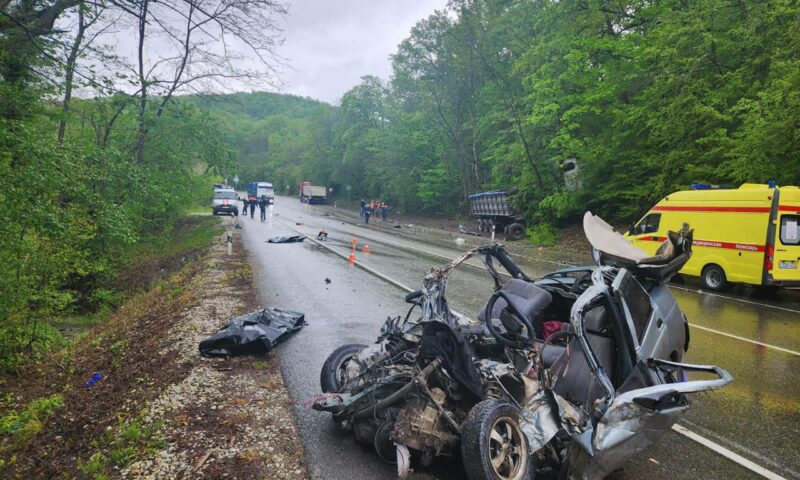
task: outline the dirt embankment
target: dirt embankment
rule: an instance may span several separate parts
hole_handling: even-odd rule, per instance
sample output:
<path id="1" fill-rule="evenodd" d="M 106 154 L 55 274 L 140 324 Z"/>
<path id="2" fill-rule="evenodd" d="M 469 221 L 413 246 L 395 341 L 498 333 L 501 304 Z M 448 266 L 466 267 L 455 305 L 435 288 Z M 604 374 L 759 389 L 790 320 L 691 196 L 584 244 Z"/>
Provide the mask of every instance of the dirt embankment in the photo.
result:
<path id="1" fill-rule="evenodd" d="M 234 257 L 227 257 L 224 236 L 217 237 L 206 254 L 187 262 L 178 273 L 162 281 L 156 288 L 132 298 L 107 322 L 89 332 L 66 351 L 53 354 L 50 358 L 20 375 L 3 379 L 6 396 L 0 403 L 0 478 L 306 478 L 303 452 L 291 414 L 290 401 L 275 357 L 223 359 L 205 359 L 198 355 L 198 343 L 234 317 L 256 308 L 250 268 L 237 234 Z M 97 372 L 103 377 L 88 389 L 84 384 Z"/>

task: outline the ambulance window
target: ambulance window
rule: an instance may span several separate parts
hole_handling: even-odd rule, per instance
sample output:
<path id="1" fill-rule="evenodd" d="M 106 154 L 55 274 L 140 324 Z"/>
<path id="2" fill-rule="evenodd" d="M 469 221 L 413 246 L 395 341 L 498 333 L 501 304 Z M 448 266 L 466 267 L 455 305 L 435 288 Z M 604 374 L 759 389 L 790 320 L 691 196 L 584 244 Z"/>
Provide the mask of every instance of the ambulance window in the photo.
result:
<path id="1" fill-rule="evenodd" d="M 634 234 L 641 234 L 654 233 L 658 232 L 661 214 L 657 213 L 653 213 L 648 215 L 637 225 L 635 229 Z"/>
<path id="2" fill-rule="evenodd" d="M 780 223 L 780 239 L 782 244 L 787 245 L 796 245 L 800 244 L 800 232 L 798 223 L 800 223 L 800 216 L 794 215 L 782 215 Z"/>

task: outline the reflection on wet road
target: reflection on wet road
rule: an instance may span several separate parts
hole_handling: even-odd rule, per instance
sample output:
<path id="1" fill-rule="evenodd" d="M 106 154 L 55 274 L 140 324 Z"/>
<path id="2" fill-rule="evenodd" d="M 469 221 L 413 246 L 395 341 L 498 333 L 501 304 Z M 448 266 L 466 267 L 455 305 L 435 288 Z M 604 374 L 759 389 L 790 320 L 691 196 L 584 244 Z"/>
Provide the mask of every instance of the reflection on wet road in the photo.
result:
<path id="1" fill-rule="evenodd" d="M 339 329 L 323 330 L 312 324 L 305 335 L 314 348 L 312 365 L 297 373 L 292 365 L 283 365 L 291 390 L 309 395 L 317 391 L 318 368 L 329 351 L 349 340 L 372 341 L 382 318 L 402 312 L 402 293 L 318 247 L 307 245 L 266 248 L 262 242 L 268 235 L 289 234 L 295 229 L 312 236 L 323 226 L 331 236 L 327 246 L 342 254 L 349 255 L 352 237 L 357 238 L 359 250 L 367 243 L 372 253 L 357 252 L 357 261 L 415 289 L 430 267 L 441 264 L 479 242 L 487 244 L 489 239 L 470 237 L 462 244 L 455 244 L 453 235 L 433 229 L 392 229 L 382 225 L 358 226 L 350 214 L 327 207 L 311 207 L 281 196 L 276 203 L 275 216 L 267 225 L 243 219 L 244 235 L 260 275 L 259 290 L 265 303 L 271 299 L 262 292 L 285 291 L 269 283 L 282 281 L 275 270 L 285 263 L 298 272 L 290 276 L 302 289 L 307 276 L 312 278 L 310 291 L 291 293 L 278 306 L 302 309 L 309 298 L 329 315 L 325 322 L 342 322 Z M 730 387 L 699 397 L 683 425 L 783 477 L 800 479 L 800 356 L 693 327 L 687 362 L 717 364 L 729 370 L 737 379 Z M 672 290 L 691 324 L 794 351 L 800 351 L 800 310 L 794 311 L 797 304 L 792 292 L 780 295 L 789 299 L 740 301 L 736 298 L 698 293 L 691 283 Z M 676 433 L 670 433 L 659 448 L 651 449 L 616 478 L 670 477 L 677 478 L 758 478 L 754 474 Z M 452 278 L 447 291 L 452 308 L 470 314 L 477 312 L 491 291 L 490 277 L 476 268 L 462 268 Z M 508 246 L 527 275 L 536 277 L 560 267 L 557 260 L 530 254 L 519 243 Z M 314 281 L 332 275 L 320 270 L 321 264 L 357 287 L 337 294 L 335 302 L 325 304 L 326 293 Z M 299 419 L 306 443 L 323 431 L 316 420 Z M 343 478 L 335 468 L 319 478 Z M 575 256 L 569 263 L 583 263 L 588 259 Z M 303 427 L 304 421 L 313 424 L 312 432 Z M 392 478 L 386 469 L 387 475 L 363 478 Z M 283 303 L 291 298 L 301 305 Z M 369 452 L 357 461 L 368 461 Z M 297 391 L 294 384 L 306 385 Z M 327 436 L 317 444 L 332 440 Z M 280 356 L 291 359 L 291 352 Z M 293 248 L 291 252 L 274 248 Z M 336 443 L 349 441 L 337 437 Z M 315 339 L 325 334 L 324 342 Z"/>

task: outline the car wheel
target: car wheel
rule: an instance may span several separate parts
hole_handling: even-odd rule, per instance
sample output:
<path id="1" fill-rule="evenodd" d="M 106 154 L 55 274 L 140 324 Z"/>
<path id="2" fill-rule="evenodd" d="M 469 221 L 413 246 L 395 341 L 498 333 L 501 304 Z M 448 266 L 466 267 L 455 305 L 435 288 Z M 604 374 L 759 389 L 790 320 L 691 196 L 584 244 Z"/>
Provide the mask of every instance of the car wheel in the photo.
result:
<path id="1" fill-rule="evenodd" d="M 347 361 L 364 349 L 367 345 L 357 344 L 349 344 L 340 347 L 333 351 L 328 357 L 322 367 L 320 375 L 320 385 L 323 393 L 334 392 L 338 391 L 342 386 Z"/>
<path id="2" fill-rule="evenodd" d="M 711 264 L 705 267 L 703 271 L 702 277 L 705 287 L 713 291 L 720 291 L 724 289 L 727 284 L 727 279 L 724 271 L 720 266 Z"/>
<path id="3" fill-rule="evenodd" d="M 534 456 L 528 451 L 527 439 L 519 424 L 519 409 L 504 400 L 493 399 L 482 401 L 472 408 L 462 427 L 461 446 L 463 463 L 469 480 L 533 480 L 535 469 L 533 461 Z"/>

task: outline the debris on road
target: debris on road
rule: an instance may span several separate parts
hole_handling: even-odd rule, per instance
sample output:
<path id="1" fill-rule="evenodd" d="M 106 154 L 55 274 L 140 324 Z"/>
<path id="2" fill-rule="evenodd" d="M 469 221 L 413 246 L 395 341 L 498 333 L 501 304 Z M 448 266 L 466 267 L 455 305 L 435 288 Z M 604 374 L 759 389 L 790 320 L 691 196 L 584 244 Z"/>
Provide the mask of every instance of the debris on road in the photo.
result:
<path id="1" fill-rule="evenodd" d="M 84 384 L 85 388 L 89 388 L 91 387 L 103 378 L 103 375 L 99 373 L 95 373 L 91 378 L 91 379 Z"/>
<path id="2" fill-rule="evenodd" d="M 403 227 L 399 224 L 394 224 L 396 225 L 392 225 L 392 228 L 400 229 Z"/>
<path id="3" fill-rule="evenodd" d="M 305 237 L 301 235 L 296 235 L 294 236 L 278 236 L 270 238 L 267 242 L 270 243 L 297 243 L 305 241 Z"/>
<path id="4" fill-rule="evenodd" d="M 458 227 L 459 232 L 462 234 L 470 235 L 475 236 L 482 236 L 479 232 L 472 230 L 468 229 L 468 228 L 461 224 L 459 224 Z"/>
<path id="5" fill-rule="evenodd" d="M 320 241 L 324 241 L 328 240 L 328 234 L 327 232 L 323 227 L 319 232 L 317 236 L 317 240 Z"/>
<path id="6" fill-rule="evenodd" d="M 200 342 L 199 348 L 202 355 L 207 357 L 218 356 L 233 356 L 250 354 L 263 355 L 268 352 L 288 334 L 298 330 L 306 324 L 302 313 L 275 308 L 266 308 L 233 319 L 229 324 L 214 335 Z"/>
<path id="7" fill-rule="evenodd" d="M 326 284 L 330 284 L 331 283 L 331 279 L 326 277 L 324 280 Z"/>

